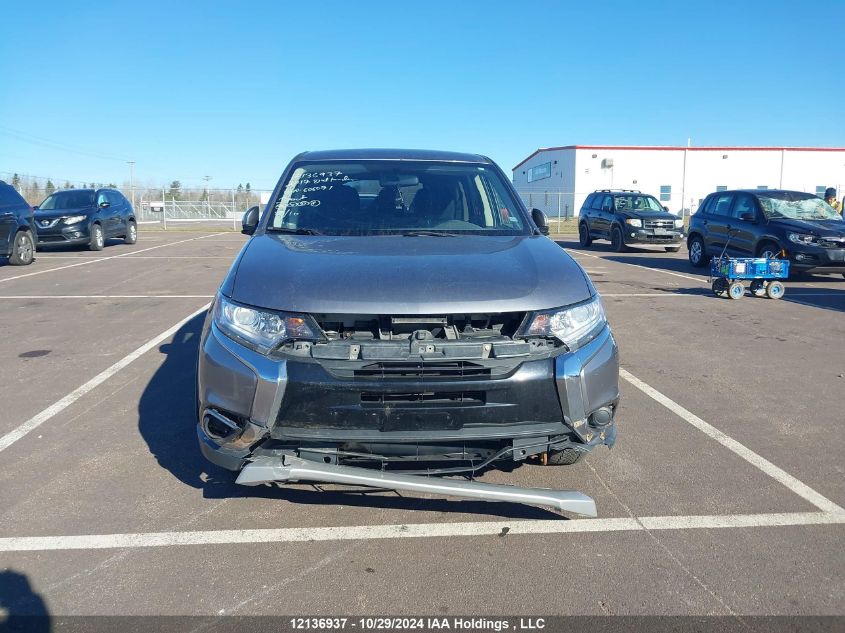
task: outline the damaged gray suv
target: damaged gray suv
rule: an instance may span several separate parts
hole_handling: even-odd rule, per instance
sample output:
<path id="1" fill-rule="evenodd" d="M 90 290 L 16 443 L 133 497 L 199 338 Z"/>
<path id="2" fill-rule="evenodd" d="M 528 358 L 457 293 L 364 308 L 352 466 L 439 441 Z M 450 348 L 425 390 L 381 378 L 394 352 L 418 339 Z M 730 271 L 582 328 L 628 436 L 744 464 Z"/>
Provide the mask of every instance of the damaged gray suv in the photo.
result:
<path id="1" fill-rule="evenodd" d="M 545 216 L 539 210 L 527 211 L 502 171 L 487 157 L 467 154 L 403 150 L 346 150 L 302 153 L 286 168 L 262 216 L 256 206 L 244 215 L 243 230 L 250 236 L 216 295 L 203 330 L 198 363 L 197 426 L 201 451 L 213 463 L 239 473 L 238 483 L 250 485 L 290 481 L 334 482 L 548 506 L 595 516 L 594 500 L 580 492 L 521 488 L 473 481 L 472 474 L 530 459 L 543 464 L 569 464 L 598 445 L 612 445 L 616 437 L 615 415 L 618 403 L 618 352 L 599 296 L 583 269 L 549 237 Z M 465 478 L 433 477 L 461 473 Z"/>

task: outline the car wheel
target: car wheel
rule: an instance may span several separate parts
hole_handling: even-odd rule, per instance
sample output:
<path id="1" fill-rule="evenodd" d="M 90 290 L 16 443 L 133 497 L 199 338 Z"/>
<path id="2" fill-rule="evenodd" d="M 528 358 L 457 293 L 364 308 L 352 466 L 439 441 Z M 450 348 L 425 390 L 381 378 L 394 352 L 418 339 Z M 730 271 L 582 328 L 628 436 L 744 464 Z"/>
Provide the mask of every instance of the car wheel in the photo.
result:
<path id="1" fill-rule="evenodd" d="M 99 251 L 103 250 L 105 243 L 102 227 L 98 224 L 94 224 L 91 228 L 91 232 L 89 246 L 90 250 L 95 251 Z"/>
<path id="2" fill-rule="evenodd" d="M 766 296 L 767 292 L 766 285 L 762 280 L 755 280 L 751 282 L 749 289 L 753 296 L 758 297 L 762 297 Z"/>
<path id="3" fill-rule="evenodd" d="M 680 250 L 680 246 L 674 246 L 670 247 L 665 247 L 665 251 L 667 252 L 674 253 L 679 251 Z"/>
<path id="4" fill-rule="evenodd" d="M 736 300 L 741 299 L 744 295 L 745 289 L 742 283 L 737 281 L 733 281 L 728 287 L 728 296 L 732 299 Z"/>
<path id="5" fill-rule="evenodd" d="M 31 234 L 27 231 L 22 230 L 17 233 L 14 239 L 13 244 L 12 251 L 9 257 L 9 263 L 16 266 L 29 265 L 34 261 L 35 249 L 35 245 Z"/>
<path id="6" fill-rule="evenodd" d="M 771 299 L 779 299 L 783 296 L 785 292 L 785 288 L 782 282 L 778 281 L 771 281 L 766 288 L 766 295 Z"/>
<path id="7" fill-rule="evenodd" d="M 694 236 L 689 240 L 688 247 L 688 257 L 691 265 L 695 267 L 702 267 L 706 265 L 705 256 L 705 249 L 703 241 L 700 236 Z"/>
<path id="8" fill-rule="evenodd" d="M 576 463 L 581 458 L 582 452 L 571 448 L 566 448 L 560 451 L 553 451 L 548 454 L 548 465 L 570 465 Z"/>
<path id="9" fill-rule="evenodd" d="M 135 222 L 130 220 L 128 223 L 126 235 L 124 237 L 124 244 L 136 244 L 137 240 L 137 226 Z"/>
<path id="10" fill-rule="evenodd" d="M 592 239 L 590 234 L 589 227 L 584 223 L 579 224 L 579 242 L 582 247 L 588 247 L 592 244 Z"/>
<path id="11" fill-rule="evenodd" d="M 622 233 L 619 227 L 614 227 L 611 233 L 611 246 L 613 251 L 617 253 L 626 251 L 626 245 L 625 245 Z"/>
<path id="12" fill-rule="evenodd" d="M 758 257 L 770 259 L 775 259 L 779 258 L 781 250 L 779 249 L 777 245 L 771 242 L 764 242 L 758 249 Z"/>

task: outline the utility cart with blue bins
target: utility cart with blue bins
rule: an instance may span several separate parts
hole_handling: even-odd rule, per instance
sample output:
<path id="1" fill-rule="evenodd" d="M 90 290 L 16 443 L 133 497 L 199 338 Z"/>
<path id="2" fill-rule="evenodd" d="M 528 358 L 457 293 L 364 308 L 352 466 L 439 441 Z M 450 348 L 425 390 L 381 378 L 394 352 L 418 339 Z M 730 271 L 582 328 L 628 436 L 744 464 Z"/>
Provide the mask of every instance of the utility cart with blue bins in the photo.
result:
<path id="1" fill-rule="evenodd" d="M 740 299 L 744 294 L 745 288 L 741 280 L 751 280 L 749 289 L 754 296 L 762 297 L 767 296 L 772 299 L 780 299 L 784 294 L 785 288 L 780 279 L 786 279 L 789 274 L 790 261 L 783 259 L 755 258 L 732 258 L 723 256 L 711 259 L 710 270 L 711 287 L 714 293 L 720 296 L 726 294 L 732 299 Z"/>

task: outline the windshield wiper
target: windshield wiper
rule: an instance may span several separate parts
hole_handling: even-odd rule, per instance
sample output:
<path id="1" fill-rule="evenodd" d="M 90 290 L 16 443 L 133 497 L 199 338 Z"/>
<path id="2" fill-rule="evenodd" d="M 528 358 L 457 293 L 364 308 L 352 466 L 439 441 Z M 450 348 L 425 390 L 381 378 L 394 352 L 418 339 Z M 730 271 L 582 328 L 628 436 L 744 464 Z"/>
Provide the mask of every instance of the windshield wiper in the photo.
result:
<path id="1" fill-rule="evenodd" d="M 435 231 L 427 230 L 414 230 L 410 231 L 402 232 L 401 235 L 407 237 L 427 236 L 440 237 L 452 237 L 458 235 L 450 232 Z"/>
<path id="2" fill-rule="evenodd" d="M 304 228 L 296 228 L 296 229 L 284 227 L 269 227 L 266 229 L 268 233 L 269 232 L 290 234 L 303 235 L 322 235 L 321 232 L 314 229 Z"/>

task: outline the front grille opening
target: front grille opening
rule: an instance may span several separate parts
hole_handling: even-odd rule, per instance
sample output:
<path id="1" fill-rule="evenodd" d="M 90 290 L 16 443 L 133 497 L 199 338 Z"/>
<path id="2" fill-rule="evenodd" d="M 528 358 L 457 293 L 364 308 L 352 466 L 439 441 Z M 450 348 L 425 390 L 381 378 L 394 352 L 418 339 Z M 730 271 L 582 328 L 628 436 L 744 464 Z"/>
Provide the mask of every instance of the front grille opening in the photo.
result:
<path id="1" fill-rule="evenodd" d="M 406 393 L 361 392 L 361 403 L 380 406 L 395 405 L 452 405 L 461 406 L 485 404 L 486 398 L 485 392 L 479 391 L 459 391 L 455 392 L 443 391 L 434 391 L 430 392 Z"/>
<path id="2" fill-rule="evenodd" d="M 427 315 L 313 314 L 315 319 L 329 340 L 408 340 L 418 332 L 422 331 L 430 333 L 432 338 L 449 340 L 512 337 L 517 331 L 525 318 L 525 312 L 500 313 Z"/>
<path id="3" fill-rule="evenodd" d="M 453 362 L 381 362 L 369 364 L 355 370 L 353 376 L 363 378 L 375 378 L 384 379 L 397 378 L 401 379 L 414 378 L 428 378 L 437 377 L 448 378 L 487 377 L 491 376 L 491 369 L 469 361 L 457 361 Z"/>

